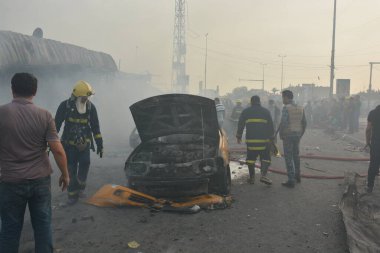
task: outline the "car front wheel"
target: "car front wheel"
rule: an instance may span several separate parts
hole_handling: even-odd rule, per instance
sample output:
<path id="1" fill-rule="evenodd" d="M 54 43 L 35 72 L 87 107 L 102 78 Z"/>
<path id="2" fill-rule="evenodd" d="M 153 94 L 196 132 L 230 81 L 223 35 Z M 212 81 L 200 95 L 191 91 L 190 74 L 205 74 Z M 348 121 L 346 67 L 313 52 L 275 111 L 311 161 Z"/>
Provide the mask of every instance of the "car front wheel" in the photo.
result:
<path id="1" fill-rule="evenodd" d="M 225 166 L 221 165 L 218 169 L 217 173 L 211 178 L 210 179 L 210 183 L 209 192 L 221 195 L 227 195 L 230 193 L 231 187 L 231 174 L 229 165 Z"/>

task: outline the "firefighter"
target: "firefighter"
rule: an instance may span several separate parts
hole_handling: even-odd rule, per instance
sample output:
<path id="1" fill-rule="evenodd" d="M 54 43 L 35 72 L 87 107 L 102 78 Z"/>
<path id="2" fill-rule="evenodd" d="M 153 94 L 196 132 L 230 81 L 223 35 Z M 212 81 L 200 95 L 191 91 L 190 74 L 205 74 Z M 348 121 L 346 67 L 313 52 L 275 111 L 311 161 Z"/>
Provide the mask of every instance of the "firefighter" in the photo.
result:
<path id="1" fill-rule="evenodd" d="M 231 128 L 229 132 L 231 133 L 231 136 L 234 136 L 235 132 L 236 134 L 238 122 L 241 114 L 243 110 L 244 109 L 242 105 L 242 102 L 239 98 L 237 101 L 236 99 L 236 104 L 233 109 L 230 118 Z"/>
<path id="2" fill-rule="evenodd" d="M 267 177 L 267 173 L 271 160 L 269 145 L 270 141 L 273 139 L 274 131 L 273 122 L 269 111 L 261 105 L 259 96 L 252 96 L 251 101 L 251 106 L 243 110 L 239 119 L 238 128 L 236 135 L 237 141 L 240 145 L 244 128 L 246 128 L 246 140 L 245 140 L 247 147 L 247 163 L 249 171 L 249 176 L 248 182 L 253 185 L 255 181 L 255 163 L 259 155 L 260 158 L 261 166 L 261 175 L 260 182 L 271 185 L 272 181 Z"/>
<path id="3" fill-rule="evenodd" d="M 236 104 L 231 114 L 231 120 L 235 122 L 239 122 L 238 121 L 242 112 L 244 108 L 242 106 L 242 102 L 239 98 L 237 101 L 236 99 Z"/>
<path id="4" fill-rule="evenodd" d="M 84 81 L 78 81 L 74 87 L 71 97 L 67 100 L 63 101 L 59 106 L 55 118 L 57 132 L 59 132 L 63 122 L 65 122 L 64 128 L 61 140 L 67 155 L 69 174 L 71 179 L 68 188 L 68 204 L 75 204 L 78 200 L 79 197 L 83 197 L 88 173 L 90 165 L 90 149 L 95 151 L 94 143 L 94 139 L 97 147 L 97 153 L 102 159 L 103 151 L 103 140 L 100 130 L 98 117 L 96 109 L 93 103 L 90 102 L 89 97 L 94 94 L 93 90 L 90 84 Z"/>

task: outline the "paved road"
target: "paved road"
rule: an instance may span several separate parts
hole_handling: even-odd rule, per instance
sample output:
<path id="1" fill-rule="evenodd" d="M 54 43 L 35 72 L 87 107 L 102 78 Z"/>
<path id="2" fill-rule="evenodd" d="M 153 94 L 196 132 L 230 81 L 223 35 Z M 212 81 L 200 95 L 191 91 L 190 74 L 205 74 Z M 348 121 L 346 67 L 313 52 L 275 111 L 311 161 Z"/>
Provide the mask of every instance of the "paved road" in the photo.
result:
<path id="1" fill-rule="evenodd" d="M 270 187 L 261 184 L 247 185 L 244 180 L 248 170 L 243 166 L 242 173 L 232 175 L 234 179 L 232 193 L 234 203 L 230 209 L 199 213 L 192 215 L 184 215 L 169 213 L 151 213 L 147 210 L 135 208 L 98 208 L 81 202 L 72 207 L 63 206 L 67 195 L 58 191 L 56 174 L 53 178 L 54 235 L 56 252 L 70 252 L 74 253 L 85 252 L 93 253 L 98 252 L 150 252 L 154 253 L 163 252 L 219 252 L 283 252 L 323 252 L 342 253 L 347 251 L 345 231 L 338 205 L 343 191 L 343 180 L 325 180 L 305 179 L 293 189 L 288 189 L 281 186 L 281 182 L 286 179 L 285 176 L 271 173 L 274 184 Z M 124 184 L 123 164 L 126 158 L 124 149 L 109 147 L 110 152 L 101 160 L 94 158 L 89 178 L 88 194 L 92 194 L 103 185 L 109 183 Z M 346 141 L 325 134 L 320 130 L 308 130 L 302 142 L 302 153 L 314 153 L 320 155 L 356 157 L 365 157 L 366 153 L 347 151 L 352 149 Z M 368 162 L 343 162 L 312 160 L 302 160 L 302 173 L 317 175 L 342 175 L 347 171 L 366 173 Z M 32 232 L 30 222 L 27 217 L 22 238 L 21 252 L 33 252 Z M 275 158 L 272 167 L 284 168 L 283 158 Z M 130 249 L 127 243 L 131 241 L 137 241 L 141 246 L 137 249 Z M 325 171 L 317 171 L 311 168 Z"/>

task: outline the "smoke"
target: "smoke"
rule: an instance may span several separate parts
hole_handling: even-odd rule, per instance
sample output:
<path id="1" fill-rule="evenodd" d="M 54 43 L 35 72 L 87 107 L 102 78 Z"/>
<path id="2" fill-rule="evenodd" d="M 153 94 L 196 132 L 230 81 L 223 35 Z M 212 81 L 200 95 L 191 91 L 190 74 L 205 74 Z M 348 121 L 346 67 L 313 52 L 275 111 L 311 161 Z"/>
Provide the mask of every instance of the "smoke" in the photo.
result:
<path id="1" fill-rule="evenodd" d="M 31 71 L 38 79 L 38 88 L 36 97 L 34 99 L 35 104 L 50 111 L 54 117 L 59 104 L 70 97 L 73 87 L 78 80 L 84 80 L 90 83 L 95 90 L 95 94 L 90 99 L 97 109 L 99 118 L 101 131 L 104 139 L 105 148 L 109 150 L 114 148 L 123 147 L 128 148 L 129 144 L 129 136 L 135 125 L 128 106 L 142 99 L 162 93 L 157 89 L 152 87 L 150 83 L 150 75 L 144 75 L 126 74 L 121 72 L 111 73 L 93 73 L 85 72 L 77 73 L 61 71 L 56 71 L 53 73 L 35 73 Z M 14 73 L 10 73 L 1 81 L 0 90 L 0 104 L 9 103 L 12 99 L 10 79 Z M 63 129 L 62 127 L 60 135 Z"/>

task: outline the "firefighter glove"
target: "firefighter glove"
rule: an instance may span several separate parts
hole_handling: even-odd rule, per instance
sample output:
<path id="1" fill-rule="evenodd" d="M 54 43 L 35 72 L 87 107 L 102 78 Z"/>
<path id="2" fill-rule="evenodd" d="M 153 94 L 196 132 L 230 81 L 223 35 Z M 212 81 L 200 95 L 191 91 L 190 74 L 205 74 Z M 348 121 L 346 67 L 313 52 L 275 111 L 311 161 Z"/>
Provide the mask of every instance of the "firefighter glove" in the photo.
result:
<path id="1" fill-rule="evenodd" d="M 103 147 L 102 146 L 98 146 L 97 149 L 97 156 L 98 154 L 101 159 L 103 156 Z"/>

